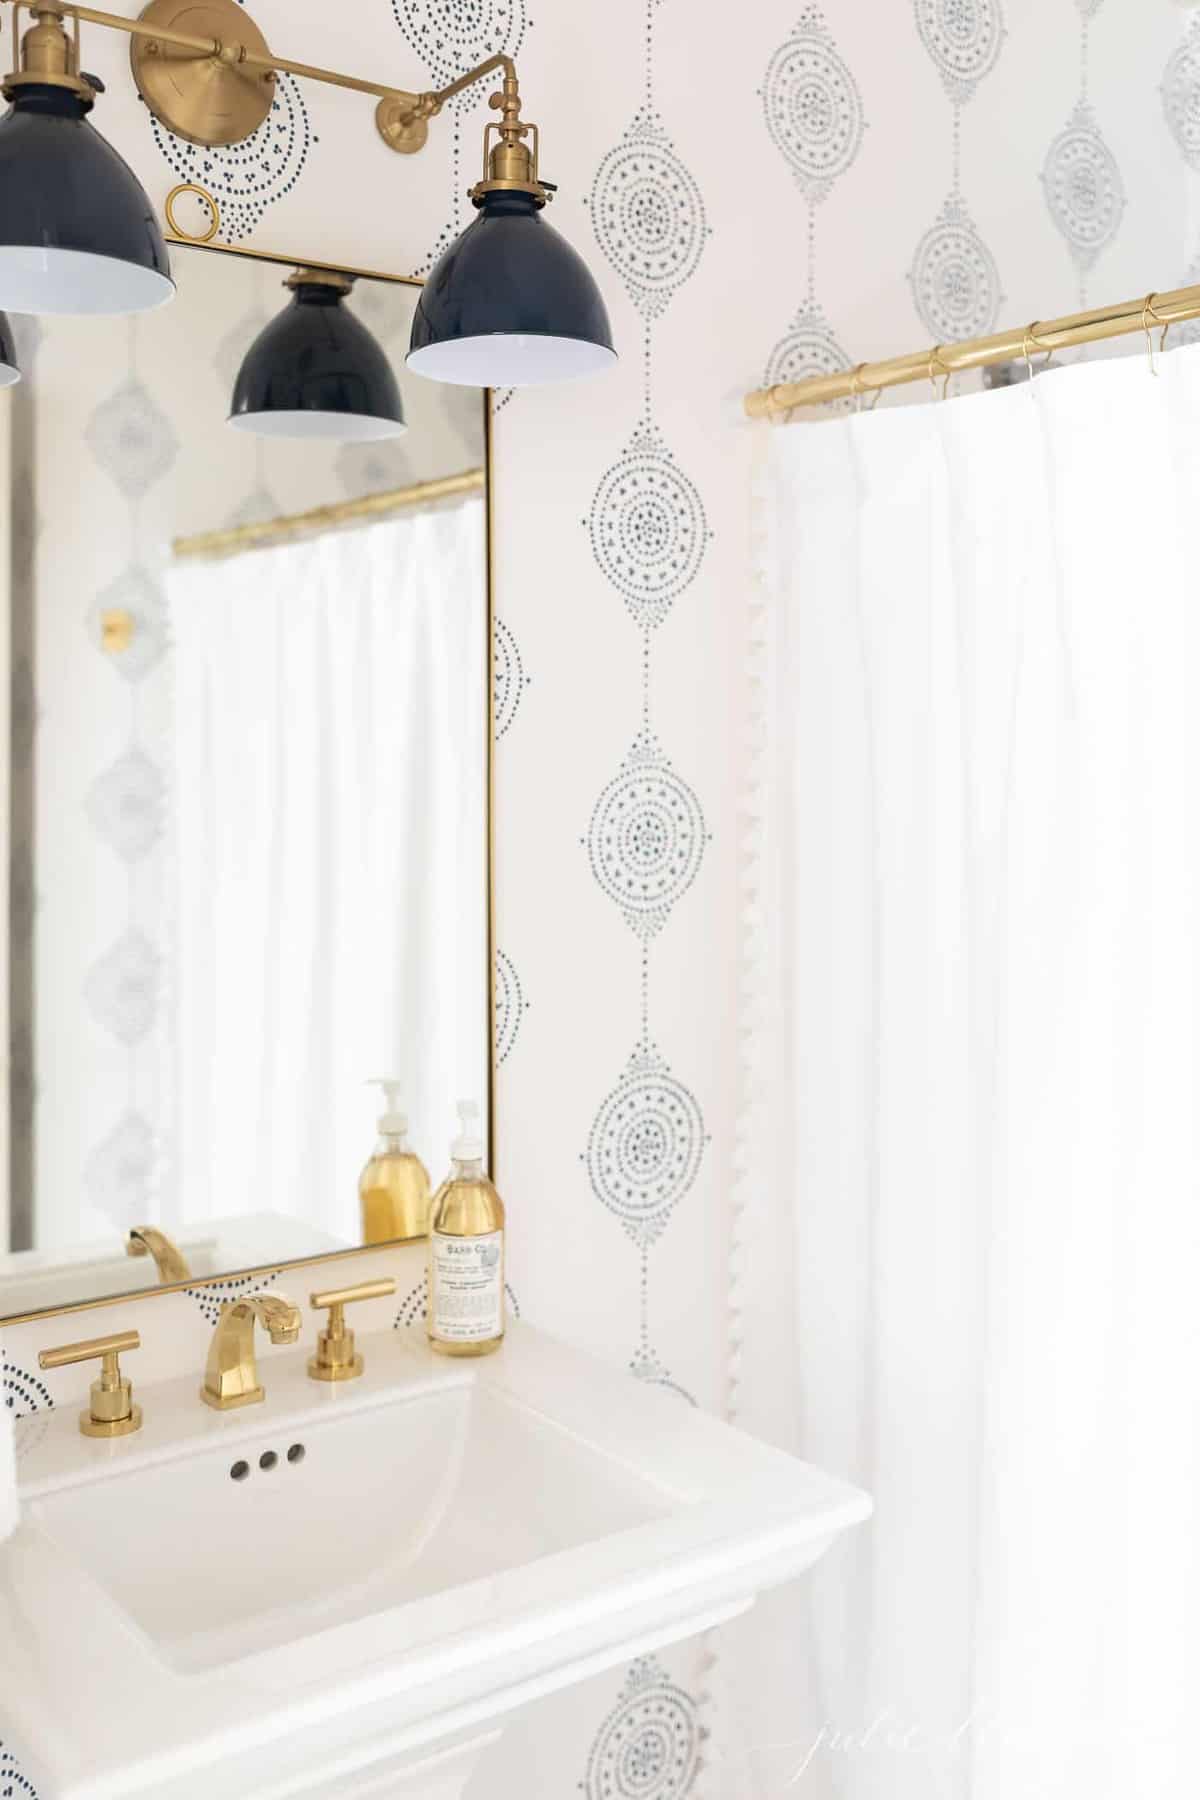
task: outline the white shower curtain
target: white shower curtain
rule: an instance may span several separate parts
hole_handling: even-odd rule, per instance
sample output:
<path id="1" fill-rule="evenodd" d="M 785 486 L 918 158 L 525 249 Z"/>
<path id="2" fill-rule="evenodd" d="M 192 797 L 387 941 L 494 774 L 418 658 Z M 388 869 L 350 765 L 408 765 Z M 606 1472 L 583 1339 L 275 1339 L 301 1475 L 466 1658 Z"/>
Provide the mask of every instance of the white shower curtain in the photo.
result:
<path id="1" fill-rule="evenodd" d="M 1160 357 L 1155 378 L 1143 356 L 1045 373 L 1020 388 L 767 433 L 757 499 L 755 856 L 746 880 L 748 1063 L 737 1215 L 736 1413 L 741 1423 L 863 1483 L 878 1512 L 805 1588 L 778 1597 L 744 1631 L 740 1744 L 727 1792 L 850 1800 L 1168 1800 L 1200 1792 L 1197 1679 L 1200 1668 L 1200 347 Z"/>
<path id="2" fill-rule="evenodd" d="M 164 1217 L 181 1223 L 248 1212 L 285 1212 L 350 1241 L 358 1241 L 357 1183 L 382 1105 L 366 1078 L 394 1074 L 404 1078 L 414 1141 L 436 1172 L 444 1163 L 458 1094 L 486 1099 L 486 866 L 485 862 L 486 606 L 483 505 L 476 500 L 214 561 L 177 563 L 168 580 L 174 651 L 173 939 L 169 967 L 174 1103 L 173 1162 L 164 1186 Z"/>

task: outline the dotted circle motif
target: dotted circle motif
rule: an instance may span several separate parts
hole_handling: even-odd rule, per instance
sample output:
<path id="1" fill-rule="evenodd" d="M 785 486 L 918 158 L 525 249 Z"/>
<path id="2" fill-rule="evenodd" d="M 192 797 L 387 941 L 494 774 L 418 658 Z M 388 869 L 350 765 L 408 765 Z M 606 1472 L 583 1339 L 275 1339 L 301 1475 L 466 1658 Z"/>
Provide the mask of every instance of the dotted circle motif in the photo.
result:
<path id="1" fill-rule="evenodd" d="M 851 367 L 850 361 L 823 317 L 815 312 L 802 312 L 772 350 L 764 374 L 764 385 L 788 384 L 814 377 L 839 373 Z M 851 401 L 832 402 L 826 411 L 842 411 L 849 409 Z"/>
<path id="2" fill-rule="evenodd" d="M 27 1796 L 31 1800 L 38 1800 L 36 1790 L 20 1770 L 13 1754 L 0 1743 L 0 1800 L 16 1800 L 16 1796 Z"/>
<path id="3" fill-rule="evenodd" d="M 495 1033 L 495 1050 L 497 1062 L 503 1063 L 514 1048 L 526 1006 L 520 981 L 512 961 L 503 950 L 497 949 L 495 955 L 494 979 Z"/>
<path id="4" fill-rule="evenodd" d="M 851 166 L 861 145 L 865 127 L 861 97 L 852 73 L 822 28 L 797 34 L 776 51 L 769 62 L 761 94 L 767 132 L 800 184 L 814 199 L 824 197 L 832 183 Z"/>
<path id="5" fill-rule="evenodd" d="M 995 261 L 967 216 L 949 206 L 939 220 L 919 241 L 910 275 L 916 308 L 927 331 L 939 342 L 962 339 L 990 332 L 995 326 L 1003 297 Z"/>
<path id="6" fill-rule="evenodd" d="M 629 1360 L 630 1373 L 637 1379 L 649 1385 L 660 1387 L 671 1392 L 693 1407 L 697 1405 L 695 1397 L 678 1382 L 671 1377 L 670 1373 L 647 1341 L 643 1340 L 636 1354 Z"/>
<path id="7" fill-rule="evenodd" d="M 590 1752 L 585 1785 L 586 1800 L 678 1800 L 690 1791 L 698 1769 L 701 1743 L 696 1704 L 689 1694 L 664 1679 L 624 1697 L 605 1721 Z"/>
<path id="8" fill-rule="evenodd" d="M 47 1386 L 36 1376 L 22 1367 L 5 1361 L 0 1368 L 0 1401 L 17 1418 L 44 1410 L 53 1410 L 54 1402 Z"/>
<path id="9" fill-rule="evenodd" d="M 608 153 L 600 165 L 591 197 L 594 227 L 601 248 L 644 316 L 654 317 L 661 312 L 676 289 L 691 277 L 699 263 L 708 231 L 700 190 L 691 175 L 667 144 L 643 139 L 624 142 Z"/>
<path id="10" fill-rule="evenodd" d="M 665 1224 L 670 1211 L 691 1186 L 697 1174 L 706 1140 L 702 1115 L 693 1094 L 663 1067 L 630 1076 L 602 1102 L 591 1129 L 586 1158 L 591 1185 L 598 1198 L 637 1235 L 655 1235 Z"/>
<path id="11" fill-rule="evenodd" d="M 524 690 L 529 685 L 516 639 L 508 626 L 501 619 L 495 619 L 493 635 L 493 719 L 496 738 L 502 738 L 514 722 Z"/>
<path id="12" fill-rule="evenodd" d="M 185 1290 L 188 1295 L 198 1306 L 204 1319 L 215 1326 L 225 1302 L 242 1298 L 271 1288 L 279 1279 L 279 1270 L 268 1274 L 233 1277 L 198 1288 L 190 1288 Z"/>
<path id="13" fill-rule="evenodd" d="M 1086 109 L 1082 109 L 1051 146 L 1043 172 L 1046 200 L 1054 223 L 1066 241 L 1075 262 L 1086 268 L 1116 235 L 1124 210 L 1125 196 L 1117 164 Z"/>
<path id="14" fill-rule="evenodd" d="M 392 0 L 393 15 L 406 40 L 439 79 L 446 82 L 493 54 L 504 52 L 516 56 L 522 45 L 528 24 L 525 0 Z M 455 98 L 458 105 L 478 104 L 489 92 L 485 80 Z"/>
<path id="15" fill-rule="evenodd" d="M 977 83 L 994 67 L 1003 42 L 1004 28 L 999 0 L 915 0 L 915 14 L 920 37 L 952 96 L 968 100 Z"/>
<path id="16" fill-rule="evenodd" d="M 151 116 L 151 125 L 156 143 L 172 169 L 185 180 L 197 182 L 214 194 L 221 211 L 221 239 L 236 241 L 252 232 L 269 205 L 292 192 L 305 166 L 311 145 L 318 141 L 311 133 L 306 105 L 298 82 L 290 76 L 280 76 L 276 85 L 276 97 L 262 126 L 250 137 L 234 145 L 213 147 L 191 144 L 175 136 Z"/>
<path id="17" fill-rule="evenodd" d="M 695 579 L 704 557 L 709 533 L 703 505 L 696 487 L 664 450 L 647 449 L 628 453 L 601 478 L 588 521 L 594 557 L 607 579 L 624 597 L 632 615 L 644 629 L 656 627 L 666 618 L 673 600 Z"/>
<path id="18" fill-rule="evenodd" d="M 1190 32 L 1168 61 L 1162 85 L 1162 100 L 1166 122 L 1182 156 L 1192 169 L 1200 169 L 1200 25 L 1194 21 Z"/>
<path id="19" fill-rule="evenodd" d="M 664 923 L 670 909 L 695 879 L 703 856 L 707 836 L 701 806 L 694 792 L 663 760 L 637 754 L 605 788 L 595 806 L 586 842 L 593 872 L 603 891 L 620 905 L 628 922 L 643 936 L 652 936 Z"/>

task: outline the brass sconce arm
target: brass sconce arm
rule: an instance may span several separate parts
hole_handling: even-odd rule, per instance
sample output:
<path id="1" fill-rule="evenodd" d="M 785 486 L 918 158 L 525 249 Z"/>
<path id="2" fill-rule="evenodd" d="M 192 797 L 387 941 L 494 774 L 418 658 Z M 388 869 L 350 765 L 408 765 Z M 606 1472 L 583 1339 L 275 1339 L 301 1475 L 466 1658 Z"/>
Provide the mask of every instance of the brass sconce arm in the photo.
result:
<path id="1" fill-rule="evenodd" d="M 375 119 L 381 136 L 392 149 L 410 154 L 424 147 L 429 123 L 450 99 L 494 70 L 504 70 L 504 94 L 493 96 L 493 105 L 503 107 L 506 122 L 500 129 L 516 139 L 532 128 L 521 125 L 515 65 L 506 53 L 495 54 L 439 90 L 419 93 L 273 54 L 248 14 L 226 0 L 212 0 L 200 11 L 229 20 L 230 37 L 206 36 L 178 29 L 170 20 L 195 9 L 182 0 L 153 0 L 136 19 L 66 0 L 11 0 L 15 38 L 21 8 L 40 19 L 75 20 L 71 73 L 78 78 L 78 29 L 80 21 L 119 31 L 129 36 L 134 76 L 143 98 L 167 128 L 195 143 L 235 142 L 252 133 L 269 111 L 276 77 L 280 73 L 374 96 L 379 102 Z M 215 79 L 228 81 L 228 122 L 220 135 L 213 135 L 200 93 Z M 171 78 L 170 96 L 155 84 L 154 75 L 169 61 Z M 260 89 L 245 79 L 259 76 Z M 164 58 L 164 49 L 184 54 Z"/>

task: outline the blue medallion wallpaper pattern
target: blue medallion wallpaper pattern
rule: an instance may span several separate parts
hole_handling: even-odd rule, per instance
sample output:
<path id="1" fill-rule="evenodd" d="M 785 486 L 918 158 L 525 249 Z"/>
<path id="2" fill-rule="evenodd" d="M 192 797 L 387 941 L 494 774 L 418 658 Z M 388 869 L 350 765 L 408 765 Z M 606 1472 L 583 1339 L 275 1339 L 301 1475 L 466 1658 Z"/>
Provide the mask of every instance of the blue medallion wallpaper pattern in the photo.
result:
<path id="1" fill-rule="evenodd" d="M 701 871 L 710 837 L 699 797 L 675 767 L 653 728 L 653 647 L 655 634 L 701 573 L 711 535 L 700 493 L 662 434 L 654 413 L 655 336 L 678 292 L 700 269 L 711 231 L 699 185 L 677 152 L 655 101 L 655 23 L 663 0 L 645 0 L 644 84 L 633 118 L 595 173 L 588 204 L 597 243 L 640 318 L 641 412 L 619 456 L 601 475 L 585 525 L 596 564 L 630 616 L 636 635 L 630 644 L 630 664 L 641 693 L 641 728 L 594 804 L 584 843 L 593 877 L 628 925 L 640 971 L 640 1007 L 631 1031 L 634 1047 L 613 1088 L 600 1100 L 583 1157 L 593 1194 L 619 1220 L 636 1250 L 639 1331 L 627 1365 L 636 1377 L 684 1391 L 673 1381 L 651 1342 L 649 1255 L 676 1207 L 693 1187 L 708 1139 L 699 1103 L 685 1081 L 668 1066 L 652 1036 L 652 944 Z"/>
<path id="2" fill-rule="evenodd" d="M 745 1321 L 737 1281 L 737 946 L 740 726 L 740 683 L 749 538 L 745 499 L 756 434 L 741 418 L 742 391 L 1200 276 L 1200 242 L 1186 240 L 1183 217 L 1200 218 L 1200 12 L 1106 0 L 915 0 L 885 8 L 842 0 L 767 0 L 738 12 L 648 0 L 585 9 L 554 0 L 368 0 L 360 25 L 387 80 L 433 86 L 494 49 L 519 55 L 527 113 L 542 125 L 558 192 L 552 221 L 588 256 L 609 302 L 623 363 L 593 394 L 494 396 L 500 490 L 494 685 L 500 944 L 494 966 L 502 1180 L 513 1169 L 511 1270 L 526 1315 L 575 1336 L 675 1399 L 736 1414 Z M 178 180 L 199 180 L 217 196 L 227 240 L 283 252 L 319 237 L 331 258 L 424 273 L 469 217 L 489 84 L 459 97 L 434 124 L 424 158 L 391 159 L 370 143 L 370 123 L 288 78 L 255 138 L 226 152 L 188 147 L 150 122 L 113 72 L 103 123 L 157 197 Z M 553 1790 L 595 1800 L 757 1800 L 718 1632 L 593 1679 L 579 1710 L 544 1713 Z M 111 371 L 118 407 L 97 418 L 89 441 L 130 524 L 122 573 L 82 597 L 81 621 L 95 644 L 104 610 L 135 613 L 137 656 L 121 660 L 130 728 L 86 793 L 86 825 L 138 885 L 157 854 L 166 799 L 153 745 L 138 737 L 138 697 L 165 653 L 160 597 L 139 556 L 138 513 L 177 453 L 166 411 L 138 377 L 135 333 L 126 364 Z M 88 974 L 86 1005 L 133 1070 L 160 1001 L 157 950 L 130 909 Z M 132 1102 L 117 1108 L 90 1155 L 88 1187 L 112 1218 L 141 1209 L 153 1177 L 154 1132 L 131 1078 Z M 330 15 L 313 0 L 253 0 L 259 25 L 287 53 L 317 55 Z M 2 1392 L 27 1433 L 46 1429 L 51 1397 L 11 1342 Z M 35 668 L 18 657 L 12 679 L 14 763 L 27 761 L 40 719 Z M 13 488 L 14 567 L 42 522 L 18 461 Z M 28 1021 L 15 1013 L 11 1044 L 17 1095 L 36 1086 Z M 32 1794 L 13 1745 L 0 1745 L 0 1797 Z M 10 891 L 18 918 L 39 902 L 16 857 Z M 257 321 L 249 316 L 216 352 L 230 367 Z M 400 1322 L 417 1322 L 425 1302 L 419 1284 L 400 1301 Z M 278 511 L 266 487 L 245 500 L 247 518 Z M 562 1262 L 588 1285 L 559 1291 Z"/>

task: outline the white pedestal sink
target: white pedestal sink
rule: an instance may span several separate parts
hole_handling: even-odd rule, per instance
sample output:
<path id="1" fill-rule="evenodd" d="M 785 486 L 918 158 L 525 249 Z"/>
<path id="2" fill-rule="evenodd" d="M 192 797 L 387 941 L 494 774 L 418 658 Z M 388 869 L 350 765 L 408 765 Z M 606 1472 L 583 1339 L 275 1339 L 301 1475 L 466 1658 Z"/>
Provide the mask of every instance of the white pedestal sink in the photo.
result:
<path id="1" fill-rule="evenodd" d="M 453 1800 L 516 1706 L 737 1614 L 763 1589 L 800 1572 L 870 1509 L 863 1494 L 520 1325 L 497 1356 L 474 1364 L 436 1359 L 415 1332 L 359 1337 L 368 1367 L 362 1380 L 332 1387 L 307 1379 L 303 1350 L 270 1356 L 265 1404 L 219 1415 L 200 1405 L 193 1381 L 142 1388 L 145 1426 L 137 1436 L 106 1443 L 84 1439 L 61 1410 L 22 1463 L 23 1525 L 0 1553 L 0 1739 L 13 1745 L 41 1800 L 210 1800 L 214 1792 L 253 1792 L 258 1800 L 324 1795 Z"/>

